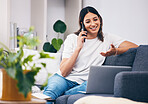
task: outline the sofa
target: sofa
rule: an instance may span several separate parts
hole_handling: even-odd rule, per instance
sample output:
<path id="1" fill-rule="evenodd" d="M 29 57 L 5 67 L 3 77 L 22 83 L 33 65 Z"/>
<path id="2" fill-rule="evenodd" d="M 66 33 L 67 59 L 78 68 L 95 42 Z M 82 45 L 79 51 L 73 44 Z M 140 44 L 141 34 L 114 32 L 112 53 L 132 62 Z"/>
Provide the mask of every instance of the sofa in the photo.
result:
<path id="1" fill-rule="evenodd" d="M 148 45 L 140 45 L 139 47 L 130 49 L 126 52 L 120 55 L 106 57 L 106 59 L 103 65 L 120 66 L 130 66 L 132 69 L 132 71 L 124 71 L 120 72 L 115 76 L 114 83 L 114 89 L 113 93 L 104 93 L 106 94 L 101 93 L 87 94 L 83 94 L 67 95 L 63 95 L 57 98 L 56 100 L 56 104 L 72 104 L 79 99 L 83 97 L 94 95 L 96 96 L 111 97 L 120 97 L 125 98 L 136 101 L 141 102 L 148 102 Z M 97 76 L 97 73 L 96 74 Z"/>

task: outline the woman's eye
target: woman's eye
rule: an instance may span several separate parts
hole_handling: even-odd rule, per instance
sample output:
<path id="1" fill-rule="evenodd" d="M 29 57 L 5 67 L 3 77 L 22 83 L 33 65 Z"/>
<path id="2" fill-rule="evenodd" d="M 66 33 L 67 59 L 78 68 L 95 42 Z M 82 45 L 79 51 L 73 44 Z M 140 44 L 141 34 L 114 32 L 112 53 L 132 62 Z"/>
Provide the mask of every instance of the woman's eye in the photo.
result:
<path id="1" fill-rule="evenodd" d="M 91 21 L 86 21 L 86 23 L 89 23 Z"/>
<path id="2" fill-rule="evenodd" d="M 99 19 L 94 19 L 94 21 L 97 21 Z"/>

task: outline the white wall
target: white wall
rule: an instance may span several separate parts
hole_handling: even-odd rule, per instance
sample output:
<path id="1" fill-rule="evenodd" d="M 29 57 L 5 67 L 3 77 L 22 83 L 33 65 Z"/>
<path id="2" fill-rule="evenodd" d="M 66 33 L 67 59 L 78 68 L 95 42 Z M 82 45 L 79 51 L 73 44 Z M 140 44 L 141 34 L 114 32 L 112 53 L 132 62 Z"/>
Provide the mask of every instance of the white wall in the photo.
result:
<path id="1" fill-rule="evenodd" d="M 65 22 L 65 0 L 48 0 L 47 3 L 48 7 L 47 8 L 47 29 L 48 41 L 51 41 L 55 36 L 57 39 L 57 34 L 58 33 L 54 32 L 53 27 L 54 23 L 58 20 L 61 20 Z M 58 37 L 63 39 L 64 37 L 64 35 L 63 34 L 59 34 L 61 35 Z"/>
<path id="2" fill-rule="evenodd" d="M 82 8 L 82 0 L 66 0 L 65 10 L 66 8 L 65 13 L 66 11 L 65 15 L 65 19 L 67 26 L 67 31 L 66 31 L 64 36 L 65 36 L 66 39 L 66 36 L 72 33 L 77 31 L 79 28 L 79 21 L 78 23 L 79 19 L 79 15 L 80 11 Z"/>
<path id="3" fill-rule="evenodd" d="M 10 0 L 0 0 L 0 42 L 1 42 L 7 46 L 8 48 L 9 46 L 9 39 L 10 31 L 9 33 L 10 26 L 9 28 L 10 24 L 10 20 L 9 22 L 10 18 L 10 11 L 9 13 L 10 9 L 10 6 L 9 8 L 10 4 Z M 0 49 L 2 47 L 0 44 Z"/>
<path id="4" fill-rule="evenodd" d="M 30 18 L 31 14 L 30 15 L 31 11 L 31 1 L 29 0 L 9 0 L 11 1 L 10 4 L 10 22 L 15 23 L 17 23 L 17 25 L 20 29 L 23 28 L 27 29 L 27 31 L 30 26 L 30 22 L 31 16 Z"/>
<path id="5" fill-rule="evenodd" d="M 104 24 L 103 29 L 104 32 L 108 32 L 119 35 L 122 37 L 126 38 L 126 39 L 136 43 L 139 44 L 148 44 L 148 30 L 147 32 L 148 26 L 148 8 L 147 3 L 148 5 L 148 0 L 83 0 L 83 7 L 88 6 L 88 5 L 91 6 L 95 7 L 99 12 L 102 15 Z"/>
<path id="6" fill-rule="evenodd" d="M 31 25 L 35 27 L 35 31 L 37 34 L 37 35 L 41 41 L 41 43 L 38 47 L 38 50 L 42 50 L 43 45 L 46 40 L 47 28 L 46 23 L 47 25 L 47 0 L 31 0 Z"/>
<path id="7" fill-rule="evenodd" d="M 12 23 L 17 23 L 17 26 L 21 29 L 25 30 L 26 29 L 27 31 L 30 26 L 31 25 L 35 26 L 35 30 L 37 33 L 37 37 L 38 35 L 41 41 L 41 43 L 38 48 L 40 50 L 41 50 L 43 45 L 46 40 L 46 35 L 48 35 L 48 39 L 50 42 L 52 38 L 57 37 L 57 35 L 54 31 L 53 28 L 53 24 L 59 19 L 65 22 L 65 0 L 11 0 L 11 19 L 10 19 Z M 64 35 L 60 35 L 60 38 L 64 39 Z"/>

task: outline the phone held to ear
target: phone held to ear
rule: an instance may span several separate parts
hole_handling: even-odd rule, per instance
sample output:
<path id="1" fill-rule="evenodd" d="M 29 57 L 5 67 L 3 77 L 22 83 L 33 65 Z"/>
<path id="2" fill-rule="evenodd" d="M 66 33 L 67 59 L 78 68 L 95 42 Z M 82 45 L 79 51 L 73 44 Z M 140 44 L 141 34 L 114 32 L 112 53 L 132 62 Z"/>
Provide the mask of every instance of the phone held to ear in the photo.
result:
<path id="1" fill-rule="evenodd" d="M 82 22 L 82 31 L 86 31 L 85 27 L 84 29 L 84 24 Z M 88 33 L 85 34 L 82 34 L 82 36 L 88 36 L 86 34 Z M 85 39 L 84 37 L 84 41 L 85 43 Z"/>

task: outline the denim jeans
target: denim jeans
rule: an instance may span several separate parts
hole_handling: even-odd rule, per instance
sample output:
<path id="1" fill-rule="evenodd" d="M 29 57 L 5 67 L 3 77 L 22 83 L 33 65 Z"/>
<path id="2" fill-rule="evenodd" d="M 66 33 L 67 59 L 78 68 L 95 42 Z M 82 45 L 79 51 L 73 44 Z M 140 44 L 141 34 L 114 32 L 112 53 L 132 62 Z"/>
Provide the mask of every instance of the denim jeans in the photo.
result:
<path id="1" fill-rule="evenodd" d="M 43 95 L 44 94 L 51 97 L 53 99 L 55 99 L 64 94 L 64 95 L 68 95 L 79 94 L 82 93 L 78 91 L 86 91 L 86 87 L 87 81 L 86 81 L 83 83 L 79 85 L 77 82 L 75 82 L 68 80 L 65 78 L 57 74 L 54 74 L 53 76 L 48 79 L 48 84 L 44 89 Z M 50 104 L 49 102 L 48 104 Z"/>

